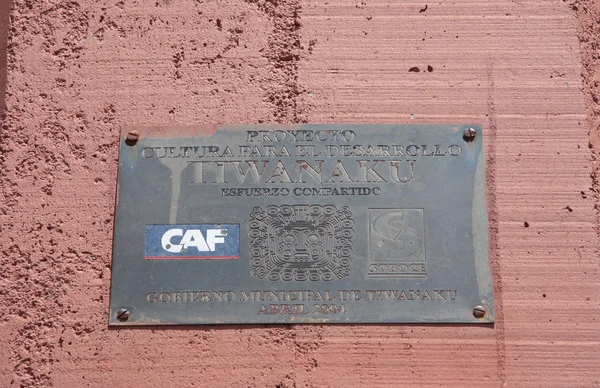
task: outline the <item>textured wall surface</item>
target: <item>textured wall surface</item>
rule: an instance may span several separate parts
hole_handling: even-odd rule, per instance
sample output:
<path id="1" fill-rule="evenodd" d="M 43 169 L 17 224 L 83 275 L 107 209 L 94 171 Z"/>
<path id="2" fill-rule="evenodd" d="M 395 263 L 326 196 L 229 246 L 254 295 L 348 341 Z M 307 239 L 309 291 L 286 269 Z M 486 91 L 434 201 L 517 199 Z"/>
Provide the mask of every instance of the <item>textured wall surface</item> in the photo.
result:
<path id="1" fill-rule="evenodd" d="M 353 387 L 600 387 L 600 291 L 594 158 L 597 101 L 598 13 L 592 2 L 534 1 L 472 1 L 434 2 L 324 0 L 141 0 L 14 0 L 9 24 L 4 0 L 0 1 L 0 25 L 8 32 L 7 67 L 6 110 L 1 133 L 0 269 L 0 387 L 114 387 Z M 497 321 L 494 326 L 438 325 L 250 326 L 107 329 L 107 321 L 119 129 L 126 124 L 273 123 L 482 123 L 485 128 L 490 226 L 490 264 L 494 275 Z"/>

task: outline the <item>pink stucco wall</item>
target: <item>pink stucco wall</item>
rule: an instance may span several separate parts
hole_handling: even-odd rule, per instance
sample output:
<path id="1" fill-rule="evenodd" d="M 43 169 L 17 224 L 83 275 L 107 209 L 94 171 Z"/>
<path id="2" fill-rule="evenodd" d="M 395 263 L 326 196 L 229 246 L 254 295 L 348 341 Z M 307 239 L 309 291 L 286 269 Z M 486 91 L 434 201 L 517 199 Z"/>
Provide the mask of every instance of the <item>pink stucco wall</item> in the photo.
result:
<path id="1" fill-rule="evenodd" d="M 6 108 L 1 130 L 0 275 L 0 386 L 13 387 L 165 387 L 589 387 L 600 386 L 600 294 L 597 222 L 592 156 L 589 146 L 589 79 L 583 83 L 577 13 L 583 8 L 563 1 L 460 1 L 448 2 L 268 0 L 98 0 L 14 0 L 8 30 Z M 485 130 L 490 228 L 490 264 L 494 277 L 497 323 L 493 326 L 445 325 L 405 325 L 165 327 L 107 329 L 113 219 L 119 131 L 125 125 L 259 123 L 483 123 Z"/>

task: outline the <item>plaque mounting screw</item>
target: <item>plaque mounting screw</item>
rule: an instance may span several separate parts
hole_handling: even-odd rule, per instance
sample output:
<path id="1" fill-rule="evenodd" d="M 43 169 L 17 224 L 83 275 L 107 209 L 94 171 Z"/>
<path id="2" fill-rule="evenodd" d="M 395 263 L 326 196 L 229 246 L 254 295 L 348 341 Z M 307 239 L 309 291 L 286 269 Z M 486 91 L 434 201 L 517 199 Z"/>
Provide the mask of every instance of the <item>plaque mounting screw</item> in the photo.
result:
<path id="1" fill-rule="evenodd" d="M 132 146 L 136 144 L 139 138 L 139 134 L 136 130 L 132 130 L 127 133 L 126 140 L 126 144 Z"/>
<path id="2" fill-rule="evenodd" d="M 486 308 L 480 305 L 478 305 L 473 308 L 473 315 L 474 317 L 479 319 L 484 317 L 486 313 Z"/>
<path id="3" fill-rule="evenodd" d="M 468 142 L 471 142 L 476 138 L 477 132 L 474 128 L 468 128 L 463 131 L 463 139 Z"/>
<path id="4" fill-rule="evenodd" d="M 117 311 L 116 316 L 119 321 L 124 322 L 128 320 L 130 315 L 130 311 L 126 309 L 122 308 Z"/>

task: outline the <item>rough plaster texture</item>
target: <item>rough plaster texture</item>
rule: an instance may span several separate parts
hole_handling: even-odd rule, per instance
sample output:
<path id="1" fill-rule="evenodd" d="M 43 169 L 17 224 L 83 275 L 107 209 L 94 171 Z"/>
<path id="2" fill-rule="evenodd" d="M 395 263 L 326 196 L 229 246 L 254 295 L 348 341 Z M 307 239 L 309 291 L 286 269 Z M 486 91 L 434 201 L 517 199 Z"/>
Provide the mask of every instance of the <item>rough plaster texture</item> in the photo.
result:
<path id="1" fill-rule="evenodd" d="M 598 10 L 592 2 L 534 1 L 460 1 L 451 2 L 267 0 L 102 0 L 96 1 L 14 0 L 9 27 L 6 106 L 1 138 L 0 266 L 0 386 L 195 387 L 593 387 L 600 386 L 600 296 L 595 174 L 597 118 Z M 486 130 L 490 227 L 490 261 L 495 280 L 497 322 L 495 326 L 427 325 L 193 327 L 108 330 L 107 321 L 118 136 L 121 126 L 133 124 L 256 123 L 260 122 L 415 123 L 480 122 Z M 1 0 L 0 11 L 5 20 L 7 0 Z"/>

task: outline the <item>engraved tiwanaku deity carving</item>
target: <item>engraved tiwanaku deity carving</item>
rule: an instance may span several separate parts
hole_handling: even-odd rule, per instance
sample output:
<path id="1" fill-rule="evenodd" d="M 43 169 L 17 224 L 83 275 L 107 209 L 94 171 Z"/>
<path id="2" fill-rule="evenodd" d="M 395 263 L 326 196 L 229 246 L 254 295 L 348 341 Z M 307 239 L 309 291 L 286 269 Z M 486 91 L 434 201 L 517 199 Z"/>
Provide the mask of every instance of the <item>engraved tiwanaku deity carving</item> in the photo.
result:
<path id="1" fill-rule="evenodd" d="M 286 205 L 278 206 L 272 205 L 265 208 L 254 207 L 250 215 L 249 226 L 250 248 L 252 275 L 262 279 L 292 281 L 329 281 L 349 276 L 351 272 L 353 225 L 352 213 L 347 205 L 337 208 L 332 205 Z"/>

